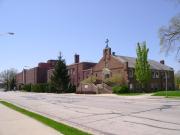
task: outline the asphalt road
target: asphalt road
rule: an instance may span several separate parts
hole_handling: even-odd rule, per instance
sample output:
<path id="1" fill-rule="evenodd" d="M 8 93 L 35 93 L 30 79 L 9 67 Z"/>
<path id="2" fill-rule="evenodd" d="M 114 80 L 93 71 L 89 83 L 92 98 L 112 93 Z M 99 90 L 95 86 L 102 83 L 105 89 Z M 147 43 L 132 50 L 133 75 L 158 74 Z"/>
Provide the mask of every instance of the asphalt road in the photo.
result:
<path id="1" fill-rule="evenodd" d="M 59 121 L 64 122 L 73 126 L 81 128 L 94 134 L 117 135 L 180 135 L 180 100 L 167 99 L 158 97 L 144 96 L 126 97 L 111 95 L 91 95 L 59 94 L 51 94 L 14 92 L 0 92 L 0 99 L 3 99 L 18 105 L 52 118 Z"/>

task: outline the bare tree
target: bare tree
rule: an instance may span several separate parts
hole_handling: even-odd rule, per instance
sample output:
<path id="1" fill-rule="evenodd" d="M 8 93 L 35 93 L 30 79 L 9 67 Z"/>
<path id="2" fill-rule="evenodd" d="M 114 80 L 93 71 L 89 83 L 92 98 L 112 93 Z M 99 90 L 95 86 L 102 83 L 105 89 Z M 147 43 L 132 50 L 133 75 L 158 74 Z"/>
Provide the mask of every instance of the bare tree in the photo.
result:
<path id="1" fill-rule="evenodd" d="M 12 68 L 11 69 L 5 70 L 0 73 L 0 81 L 4 83 L 3 84 L 6 86 L 6 90 L 10 90 L 14 88 L 15 86 L 15 77 L 17 73 L 17 70 Z"/>
<path id="2" fill-rule="evenodd" d="M 160 39 L 161 51 L 165 52 L 166 55 L 171 52 L 172 54 L 172 52 L 176 52 L 176 58 L 179 59 L 180 57 L 180 14 L 178 14 L 178 15 L 172 18 L 169 24 L 169 26 L 164 26 L 159 29 L 159 37 Z"/>

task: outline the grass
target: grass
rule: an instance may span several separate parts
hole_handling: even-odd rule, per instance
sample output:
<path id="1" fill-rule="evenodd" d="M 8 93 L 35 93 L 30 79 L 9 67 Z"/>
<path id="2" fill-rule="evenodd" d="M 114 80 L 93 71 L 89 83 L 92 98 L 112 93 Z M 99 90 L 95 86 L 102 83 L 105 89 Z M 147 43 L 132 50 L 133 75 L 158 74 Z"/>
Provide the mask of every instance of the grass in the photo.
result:
<path id="1" fill-rule="evenodd" d="M 90 135 L 90 134 L 75 128 L 62 123 L 56 121 L 41 115 L 27 110 L 14 105 L 8 102 L 4 101 L 0 101 L 0 103 L 12 109 L 17 111 L 30 117 L 50 127 L 65 135 Z M 28 127 L 28 124 L 27 125 Z"/>
<path id="2" fill-rule="evenodd" d="M 180 90 L 176 90 L 178 91 L 167 91 L 167 96 L 170 97 L 180 97 Z M 153 96 L 166 96 L 166 91 L 159 91 L 155 93 L 154 92 Z"/>

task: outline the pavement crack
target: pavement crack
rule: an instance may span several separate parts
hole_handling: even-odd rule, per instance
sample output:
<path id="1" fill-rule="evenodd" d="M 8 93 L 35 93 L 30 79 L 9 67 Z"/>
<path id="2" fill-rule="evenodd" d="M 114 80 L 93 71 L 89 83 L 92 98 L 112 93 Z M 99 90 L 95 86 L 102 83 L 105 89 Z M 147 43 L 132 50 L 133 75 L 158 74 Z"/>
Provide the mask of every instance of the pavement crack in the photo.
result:
<path id="1" fill-rule="evenodd" d="M 179 131 L 180 131 L 180 129 L 171 128 L 167 128 L 153 125 L 144 123 L 137 122 L 127 121 L 126 120 L 123 122 L 128 122 L 129 123 L 142 125 L 155 128 L 168 130 Z"/>
<path id="2" fill-rule="evenodd" d="M 171 122 L 167 121 L 164 121 L 156 119 L 144 117 L 131 115 L 129 116 L 133 117 L 143 119 L 154 121 L 164 123 L 172 124 L 176 125 L 180 125 L 180 123 Z"/>

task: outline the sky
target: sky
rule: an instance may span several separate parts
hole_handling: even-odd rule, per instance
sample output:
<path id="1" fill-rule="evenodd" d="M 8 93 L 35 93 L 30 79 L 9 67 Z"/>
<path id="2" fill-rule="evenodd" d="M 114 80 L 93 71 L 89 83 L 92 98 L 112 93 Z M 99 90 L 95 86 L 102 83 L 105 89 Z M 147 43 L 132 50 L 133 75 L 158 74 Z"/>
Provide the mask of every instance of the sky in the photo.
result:
<path id="1" fill-rule="evenodd" d="M 25 66 L 29 68 L 34 67 L 40 62 L 45 62 L 49 59 L 56 59 L 61 51 L 68 65 L 74 62 L 74 53 L 80 54 L 80 60 L 83 61 L 98 62 L 102 56 L 103 49 L 105 48 L 105 41 L 107 37 L 110 40 L 109 45 L 116 54 L 126 56 L 136 57 L 136 50 L 137 42 L 141 42 L 146 41 L 149 52 L 149 58 L 158 61 L 164 59 L 166 64 L 174 68 L 175 71 L 180 70 L 180 63 L 178 63 L 173 54 L 167 56 L 160 52 L 160 46 L 158 34 L 159 28 L 164 25 L 167 26 L 171 18 L 180 12 L 180 5 L 178 6 L 174 0 L 0 0 L 0 34 L 4 35 L 0 36 L 0 71 L 11 68 L 15 68 L 20 72 Z M 7 32 L 14 32 L 14 35 L 3 34 Z"/>

